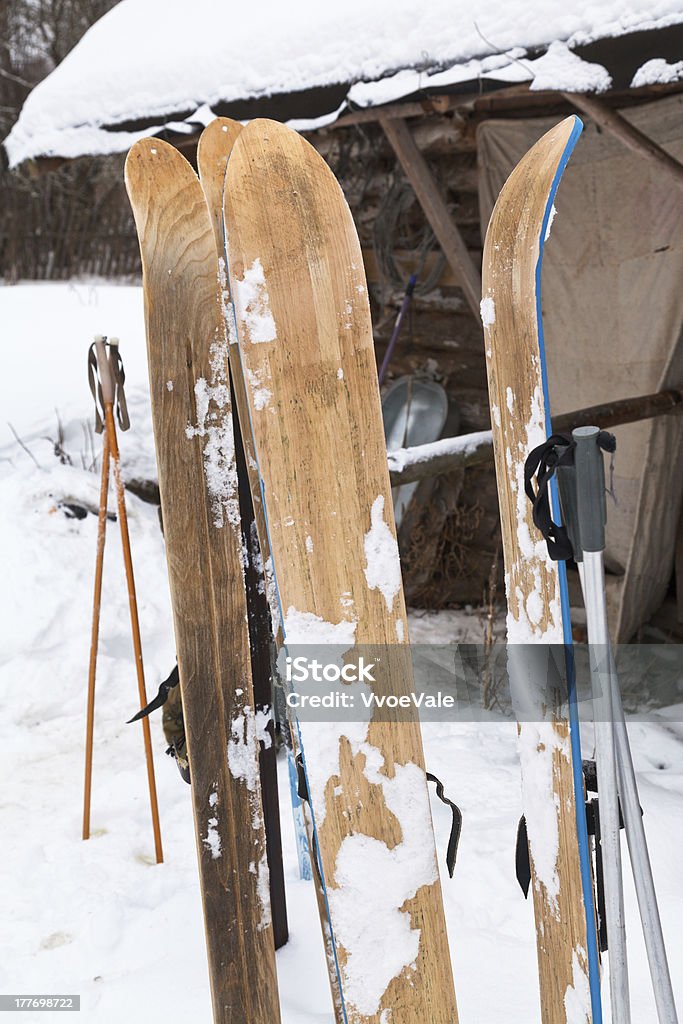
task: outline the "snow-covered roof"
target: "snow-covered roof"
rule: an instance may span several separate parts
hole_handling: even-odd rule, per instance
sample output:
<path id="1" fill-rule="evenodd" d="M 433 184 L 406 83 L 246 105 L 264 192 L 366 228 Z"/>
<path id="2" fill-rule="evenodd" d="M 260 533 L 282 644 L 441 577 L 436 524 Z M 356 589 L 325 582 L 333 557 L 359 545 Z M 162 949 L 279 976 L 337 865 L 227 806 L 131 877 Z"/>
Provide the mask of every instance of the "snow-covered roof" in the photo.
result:
<path id="1" fill-rule="evenodd" d="M 5 144 L 11 165 L 43 156 L 72 157 L 125 150 L 139 137 L 164 130 L 192 133 L 220 112 L 245 119 L 265 113 L 304 129 L 332 121 L 345 110 L 378 105 L 409 96 L 464 87 L 530 81 L 532 88 L 600 92 L 613 85 L 613 73 L 600 59 L 599 42 L 642 34 L 642 60 L 630 69 L 640 85 L 683 77 L 683 62 L 667 62 L 666 28 L 683 24 L 683 0 L 477 0 L 432 0 L 416 5 L 413 0 L 255 0 L 243 4 L 224 0 L 123 0 L 90 29 L 61 65 L 33 90 Z M 653 34 L 663 45 L 652 49 Z"/>

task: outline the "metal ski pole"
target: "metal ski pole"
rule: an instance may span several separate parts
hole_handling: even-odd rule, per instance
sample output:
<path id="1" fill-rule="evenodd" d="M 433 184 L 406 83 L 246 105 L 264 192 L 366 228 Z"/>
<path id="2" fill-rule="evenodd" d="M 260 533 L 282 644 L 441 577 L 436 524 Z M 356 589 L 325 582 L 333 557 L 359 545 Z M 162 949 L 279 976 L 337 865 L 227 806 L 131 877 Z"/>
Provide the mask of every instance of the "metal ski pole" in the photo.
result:
<path id="1" fill-rule="evenodd" d="M 610 650 L 610 676 L 612 688 L 612 701 L 620 796 L 628 846 L 651 977 L 659 1024 L 678 1024 L 678 1020 L 655 889 L 637 786 L 614 658 Z"/>
<path id="2" fill-rule="evenodd" d="M 603 456 L 597 442 L 600 432 L 597 427 L 582 427 L 574 430 L 577 516 L 580 541 L 583 557 L 584 595 L 587 618 L 591 677 L 594 707 L 596 757 L 601 827 L 601 844 L 605 883 L 605 899 L 610 975 L 611 1014 L 614 1024 L 630 1024 L 630 1009 L 619 826 L 619 810 L 612 691 L 613 687 L 604 588 L 605 506 L 605 486 Z"/>
<path id="3" fill-rule="evenodd" d="M 611 647 L 608 651 L 619 793 L 624 824 L 656 1005 L 659 1024 L 678 1024 L 678 1020 L 646 837 L 622 701 L 616 665 Z M 582 589 L 585 594 L 584 570 L 581 545 L 578 533 L 574 467 L 558 467 L 558 477 L 565 520 L 569 533 Z"/>

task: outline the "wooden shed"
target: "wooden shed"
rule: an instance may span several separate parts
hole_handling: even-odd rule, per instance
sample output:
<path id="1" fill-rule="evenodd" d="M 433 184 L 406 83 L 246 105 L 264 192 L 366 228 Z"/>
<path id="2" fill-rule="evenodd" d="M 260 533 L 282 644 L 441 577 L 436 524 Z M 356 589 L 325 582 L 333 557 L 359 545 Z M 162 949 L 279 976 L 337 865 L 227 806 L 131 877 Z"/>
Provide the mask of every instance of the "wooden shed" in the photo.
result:
<path id="1" fill-rule="evenodd" d="M 558 118 L 577 111 L 585 122 L 585 133 L 564 180 L 544 269 L 543 300 L 553 414 L 560 416 L 600 404 L 600 425 L 620 423 L 610 505 L 607 562 L 613 635 L 629 639 L 670 594 L 678 550 L 678 596 L 683 592 L 681 409 L 683 297 L 683 4 L 602 0 L 576 13 L 545 0 L 522 4 L 485 0 L 474 17 L 468 5 L 436 0 L 420 13 L 404 0 L 323 6 L 297 0 L 285 10 L 262 0 L 236 16 L 219 0 L 200 0 L 189 7 L 180 0 L 124 0 L 91 29 L 63 63 L 31 95 L 4 146 L 10 165 L 45 169 L 84 155 L 119 154 L 148 133 L 166 138 L 193 160 L 200 131 L 214 116 L 277 118 L 304 132 L 333 168 L 348 198 L 360 235 L 371 289 L 378 360 L 382 359 L 410 273 L 418 275 L 416 292 L 386 378 L 431 379 L 445 387 L 449 402 L 446 436 L 487 432 L 490 421 L 479 309 L 481 242 L 497 192 L 517 160 Z M 407 456 L 392 459 L 396 482 L 423 478 L 400 532 L 408 598 L 419 607 L 481 603 L 502 571 L 496 489 L 487 435 L 468 443 L 443 444 L 445 454 L 416 462 Z"/>

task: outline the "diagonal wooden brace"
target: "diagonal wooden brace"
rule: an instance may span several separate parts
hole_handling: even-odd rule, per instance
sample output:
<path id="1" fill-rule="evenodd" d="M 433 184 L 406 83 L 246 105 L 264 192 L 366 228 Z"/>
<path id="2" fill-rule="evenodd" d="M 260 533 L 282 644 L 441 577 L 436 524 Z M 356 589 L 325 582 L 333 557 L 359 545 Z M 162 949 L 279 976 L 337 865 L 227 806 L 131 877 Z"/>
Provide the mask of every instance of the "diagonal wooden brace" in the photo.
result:
<path id="1" fill-rule="evenodd" d="M 622 114 L 606 105 L 602 100 L 584 94 L 564 93 L 565 98 L 580 111 L 588 116 L 598 125 L 616 138 L 629 149 L 647 160 L 665 173 L 678 187 L 683 188 L 683 165 L 649 137 L 631 124 Z"/>
<path id="2" fill-rule="evenodd" d="M 481 295 L 481 277 L 448 208 L 444 197 L 405 121 L 401 118 L 381 118 L 380 123 L 415 193 L 429 223 L 447 259 L 455 274 L 473 313 L 479 322 Z"/>

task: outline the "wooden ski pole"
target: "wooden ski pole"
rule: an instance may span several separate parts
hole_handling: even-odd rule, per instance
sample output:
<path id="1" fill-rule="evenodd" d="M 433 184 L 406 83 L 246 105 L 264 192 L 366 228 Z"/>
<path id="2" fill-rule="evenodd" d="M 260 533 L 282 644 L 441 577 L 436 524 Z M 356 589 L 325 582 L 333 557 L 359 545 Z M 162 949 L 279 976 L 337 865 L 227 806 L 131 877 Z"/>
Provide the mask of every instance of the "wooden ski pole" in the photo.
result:
<path id="1" fill-rule="evenodd" d="M 134 578 L 123 483 L 121 475 L 120 460 L 113 409 L 114 397 L 114 378 L 104 341 L 101 337 L 96 339 L 95 346 L 105 414 L 105 435 L 113 470 L 128 592 L 132 633 L 140 704 L 141 708 L 146 706 L 147 700 Z M 149 722 L 146 717 L 141 720 L 143 732 L 156 857 L 157 863 L 163 862 L 163 856 Z"/>
<path id="2" fill-rule="evenodd" d="M 99 631 L 104 551 L 106 535 L 107 507 L 109 480 L 109 453 L 108 434 L 104 432 L 101 481 L 98 516 L 97 550 L 95 575 L 88 684 L 84 794 L 82 839 L 87 840 L 90 836 L 90 818 L 95 696 L 95 686 Z"/>

